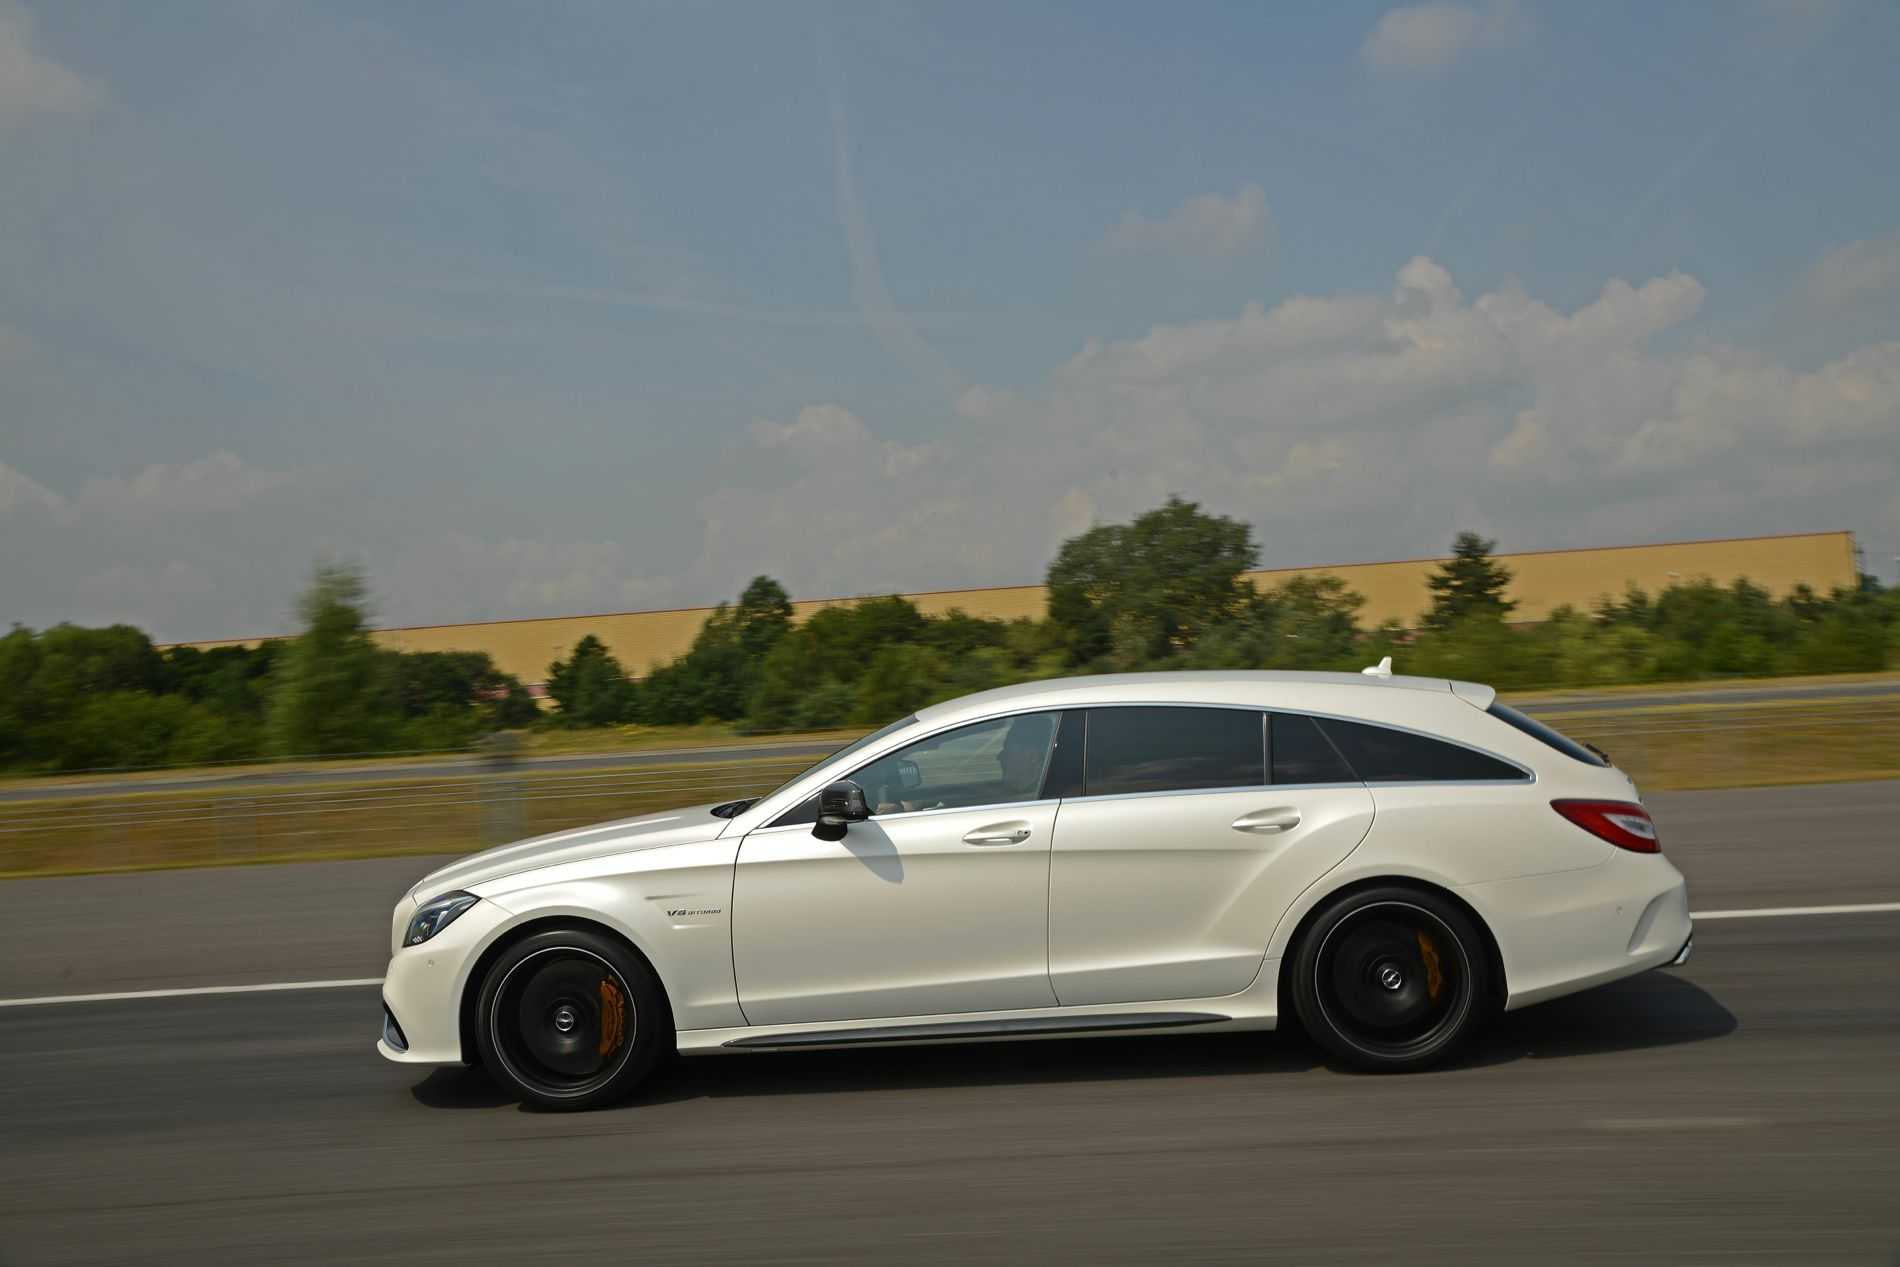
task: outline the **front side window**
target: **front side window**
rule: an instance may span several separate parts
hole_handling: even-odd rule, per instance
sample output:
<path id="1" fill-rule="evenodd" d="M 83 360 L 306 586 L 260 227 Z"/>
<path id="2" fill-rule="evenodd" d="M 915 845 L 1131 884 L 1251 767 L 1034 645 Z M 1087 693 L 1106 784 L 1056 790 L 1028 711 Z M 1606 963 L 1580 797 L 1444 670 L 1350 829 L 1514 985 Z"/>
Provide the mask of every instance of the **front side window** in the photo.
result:
<path id="1" fill-rule="evenodd" d="M 1032 713 L 980 722 L 927 737 L 841 776 L 859 783 L 873 816 L 937 809 L 957 809 L 1040 799 L 1058 722 L 1058 713 Z M 816 795 L 777 820 L 774 826 L 816 822 Z"/>
<path id="2" fill-rule="evenodd" d="M 1255 786 L 1265 783 L 1264 725 L 1261 712 L 1240 709 L 1130 706 L 1092 709 L 1088 712 L 1084 784 L 1085 796 Z"/>
<path id="3" fill-rule="evenodd" d="M 1331 718 L 1317 718 L 1316 722 L 1361 779 L 1368 783 L 1490 781 L 1525 781 L 1527 776 L 1520 768 L 1488 755 L 1463 746 L 1388 727 Z"/>

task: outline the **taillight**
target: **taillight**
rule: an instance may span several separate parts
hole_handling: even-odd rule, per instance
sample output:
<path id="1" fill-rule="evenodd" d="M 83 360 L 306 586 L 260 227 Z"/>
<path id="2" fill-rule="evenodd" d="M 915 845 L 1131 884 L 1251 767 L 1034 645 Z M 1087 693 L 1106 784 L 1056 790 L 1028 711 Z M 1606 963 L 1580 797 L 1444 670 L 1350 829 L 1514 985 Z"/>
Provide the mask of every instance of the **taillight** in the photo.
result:
<path id="1" fill-rule="evenodd" d="M 1551 802 L 1552 808 L 1568 820 L 1613 845 L 1633 852 L 1654 854 L 1660 852 L 1658 833 L 1652 819 L 1640 805 L 1628 802 L 1584 799 L 1559 799 Z"/>

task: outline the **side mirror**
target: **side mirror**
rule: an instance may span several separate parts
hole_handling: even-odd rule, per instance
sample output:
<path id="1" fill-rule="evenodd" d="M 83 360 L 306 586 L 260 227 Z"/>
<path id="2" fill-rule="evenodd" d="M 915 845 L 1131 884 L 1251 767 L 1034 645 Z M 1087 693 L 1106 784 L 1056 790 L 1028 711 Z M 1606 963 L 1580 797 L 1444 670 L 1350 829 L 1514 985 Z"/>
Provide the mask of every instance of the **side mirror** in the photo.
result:
<path id="1" fill-rule="evenodd" d="M 871 817 L 862 787 L 852 780 L 840 780 L 825 787 L 819 794 L 819 813 L 812 834 L 821 839 L 836 841 L 843 838 L 850 823 L 863 821 Z"/>

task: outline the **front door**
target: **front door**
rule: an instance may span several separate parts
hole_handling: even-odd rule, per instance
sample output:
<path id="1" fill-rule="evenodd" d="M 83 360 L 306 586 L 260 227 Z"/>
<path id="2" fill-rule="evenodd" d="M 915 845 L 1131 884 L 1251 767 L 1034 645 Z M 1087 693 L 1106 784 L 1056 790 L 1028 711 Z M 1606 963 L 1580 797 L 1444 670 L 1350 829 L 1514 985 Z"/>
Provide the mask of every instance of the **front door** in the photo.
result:
<path id="1" fill-rule="evenodd" d="M 926 738 L 854 771 L 874 815 L 833 843 L 812 835 L 813 804 L 747 836 L 739 852 L 733 903 L 733 954 L 741 1006 L 749 1023 L 759 1025 L 923 1016 L 1055 1006 L 1048 973 L 1048 880 L 1057 801 L 1040 796 L 1059 715 L 1037 712 L 980 722 Z"/>

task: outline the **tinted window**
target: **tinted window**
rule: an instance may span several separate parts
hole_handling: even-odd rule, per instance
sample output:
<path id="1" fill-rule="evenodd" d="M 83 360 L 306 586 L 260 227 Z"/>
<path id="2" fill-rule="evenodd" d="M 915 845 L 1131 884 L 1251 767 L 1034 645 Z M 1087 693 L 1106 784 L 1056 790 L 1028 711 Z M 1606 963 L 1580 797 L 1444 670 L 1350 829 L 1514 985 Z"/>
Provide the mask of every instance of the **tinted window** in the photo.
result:
<path id="1" fill-rule="evenodd" d="M 1467 748 L 1408 732 L 1373 725 L 1330 719 L 1317 719 L 1319 726 L 1350 763 L 1356 773 L 1366 782 L 1405 782 L 1483 780 L 1522 781 L 1526 776 L 1517 767 Z"/>
<path id="2" fill-rule="evenodd" d="M 1063 713 L 1055 748 L 1042 791 L 1043 798 L 1061 798 L 1081 795 L 1083 789 L 1084 759 L 1087 713 L 1078 710 Z"/>
<path id="3" fill-rule="evenodd" d="M 1593 766 L 1604 767 L 1610 764 L 1608 760 L 1543 723 L 1503 704 L 1494 702 L 1488 710 L 1491 715 L 1576 760 Z"/>
<path id="4" fill-rule="evenodd" d="M 1276 713 L 1271 715 L 1269 744 L 1274 784 L 1321 784 L 1359 781 L 1333 744 L 1322 734 L 1312 718 L 1304 715 Z"/>
<path id="5" fill-rule="evenodd" d="M 1168 707 L 1127 707 L 1089 710 L 1087 722 L 1085 794 L 1092 795 L 1261 785 L 1265 782 L 1262 714 L 1246 710 Z"/>

